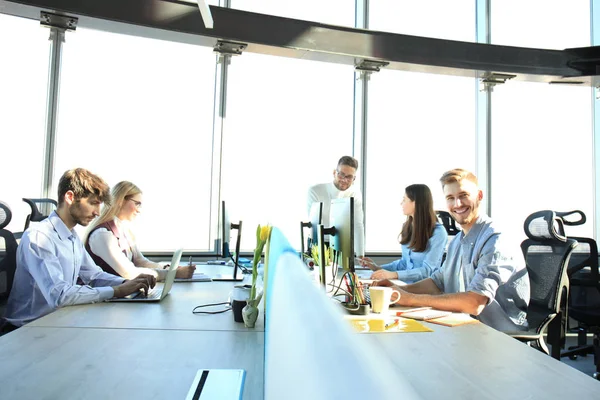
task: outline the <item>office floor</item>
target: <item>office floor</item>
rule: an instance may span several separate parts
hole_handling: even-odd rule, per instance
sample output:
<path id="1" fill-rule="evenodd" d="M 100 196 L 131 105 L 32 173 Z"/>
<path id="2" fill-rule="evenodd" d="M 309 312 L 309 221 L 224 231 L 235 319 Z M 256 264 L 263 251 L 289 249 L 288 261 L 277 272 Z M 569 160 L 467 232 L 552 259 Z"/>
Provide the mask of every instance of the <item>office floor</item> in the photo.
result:
<path id="1" fill-rule="evenodd" d="M 561 358 L 561 362 L 562 362 L 574 368 L 591 377 L 596 369 L 594 363 L 594 356 L 591 354 L 586 356 L 579 356 L 574 360 L 572 360 L 567 357 Z M 567 333 L 567 339 L 565 349 L 568 349 L 569 346 L 573 346 L 577 345 L 577 338 L 576 334 Z M 587 335 L 589 336 L 587 342 L 591 345 L 592 339 L 591 335 Z"/>

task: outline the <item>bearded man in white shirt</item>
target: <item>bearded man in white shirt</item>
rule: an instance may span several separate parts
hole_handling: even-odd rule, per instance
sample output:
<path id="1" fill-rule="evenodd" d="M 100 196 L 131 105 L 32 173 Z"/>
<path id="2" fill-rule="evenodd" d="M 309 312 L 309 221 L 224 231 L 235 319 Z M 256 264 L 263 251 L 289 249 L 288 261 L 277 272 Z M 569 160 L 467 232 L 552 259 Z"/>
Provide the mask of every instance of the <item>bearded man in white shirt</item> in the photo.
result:
<path id="1" fill-rule="evenodd" d="M 325 226 L 329 226 L 330 206 L 333 199 L 354 197 L 354 247 L 356 255 L 360 257 L 364 256 L 364 217 L 361 193 L 356 189 L 353 186 L 358 168 L 358 161 L 354 158 L 350 156 L 344 156 L 339 159 L 337 168 L 333 170 L 333 182 L 318 184 L 310 187 L 308 191 L 307 202 L 307 213 L 310 214 L 311 205 L 315 202 L 323 202 L 322 222 Z"/>
<path id="2" fill-rule="evenodd" d="M 102 301 L 114 297 L 123 297 L 141 290 L 145 292 L 157 282 L 152 275 L 141 275 L 134 279 L 128 280 L 105 272 L 94 263 L 74 229 L 77 224 L 87 226 L 99 213 L 101 204 L 110 202 L 109 187 L 101 178 L 82 168 L 65 171 L 59 182 L 58 189 L 58 209 L 38 224 L 31 226 L 23 235 L 17 251 L 17 266 L 11 292 L 8 299 L 2 331 L 8 332 L 50 313 L 61 307 Z M 83 285 L 77 284 L 78 276 L 83 281 Z"/>

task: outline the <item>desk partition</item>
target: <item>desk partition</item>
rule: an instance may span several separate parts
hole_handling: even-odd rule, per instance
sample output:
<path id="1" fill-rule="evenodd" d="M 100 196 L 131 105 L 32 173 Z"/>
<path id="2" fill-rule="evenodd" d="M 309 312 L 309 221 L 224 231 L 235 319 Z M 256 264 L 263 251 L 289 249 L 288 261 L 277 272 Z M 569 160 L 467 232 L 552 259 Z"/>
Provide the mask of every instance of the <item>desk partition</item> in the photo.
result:
<path id="1" fill-rule="evenodd" d="M 378 347 L 368 343 L 362 343 L 343 318 L 342 310 L 338 309 L 309 276 L 306 265 L 301 262 L 297 254 L 285 250 L 290 244 L 278 237 L 277 246 L 284 246 L 279 251 L 275 266 L 269 259 L 269 300 L 265 333 L 265 399 L 360 399 L 414 399 L 418 398 L 409 382 L 392 372 L 394 367 L 390 360 Z M 274 250 L 272 242 L 270 252 Z"/>

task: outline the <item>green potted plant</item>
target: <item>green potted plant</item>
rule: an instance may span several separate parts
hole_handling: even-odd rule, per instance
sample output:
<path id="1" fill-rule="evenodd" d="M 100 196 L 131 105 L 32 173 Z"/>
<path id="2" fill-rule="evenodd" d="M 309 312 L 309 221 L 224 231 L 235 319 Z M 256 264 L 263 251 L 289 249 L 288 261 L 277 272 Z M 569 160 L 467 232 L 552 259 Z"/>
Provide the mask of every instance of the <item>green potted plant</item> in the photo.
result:
<path id="1" fill-rule="evenodd" d="M 262 256 L 263 250 L 270 236 L 271 230 L 271 226 L 268 225 L 264 226 L 258 225 L 256 233 L 257 243 L 254 253 L 252 264 L 252 284 L 249 297 L 247 304 L 242 311 L 242 316 L 245 326 L 252 329 L 255 325 L 259 313 L 258 306 L 262 298 L 263 292 L 262 287 L 257 291 L 258 265 Z"/>

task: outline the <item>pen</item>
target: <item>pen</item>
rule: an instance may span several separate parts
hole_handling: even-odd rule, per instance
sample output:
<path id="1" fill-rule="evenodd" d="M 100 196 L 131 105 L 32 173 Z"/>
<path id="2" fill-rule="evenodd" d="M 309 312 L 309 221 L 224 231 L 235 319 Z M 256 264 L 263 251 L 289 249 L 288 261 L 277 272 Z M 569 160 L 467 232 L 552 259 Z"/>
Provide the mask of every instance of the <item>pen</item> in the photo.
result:
<path id="1" fill-rule="evenodd" d="M 386 330 L 390 329 L 398 325 L 399 324 L 399 320 L 397 319 L 395 319 L 393 323 L 389 324 L 386 324 L 385 327 Z"/>
<path id="2" fill-rule="evenodd" d="M 189 266 L 192 266 L 192 256 L 190 256 L 189 259 Z"/>

